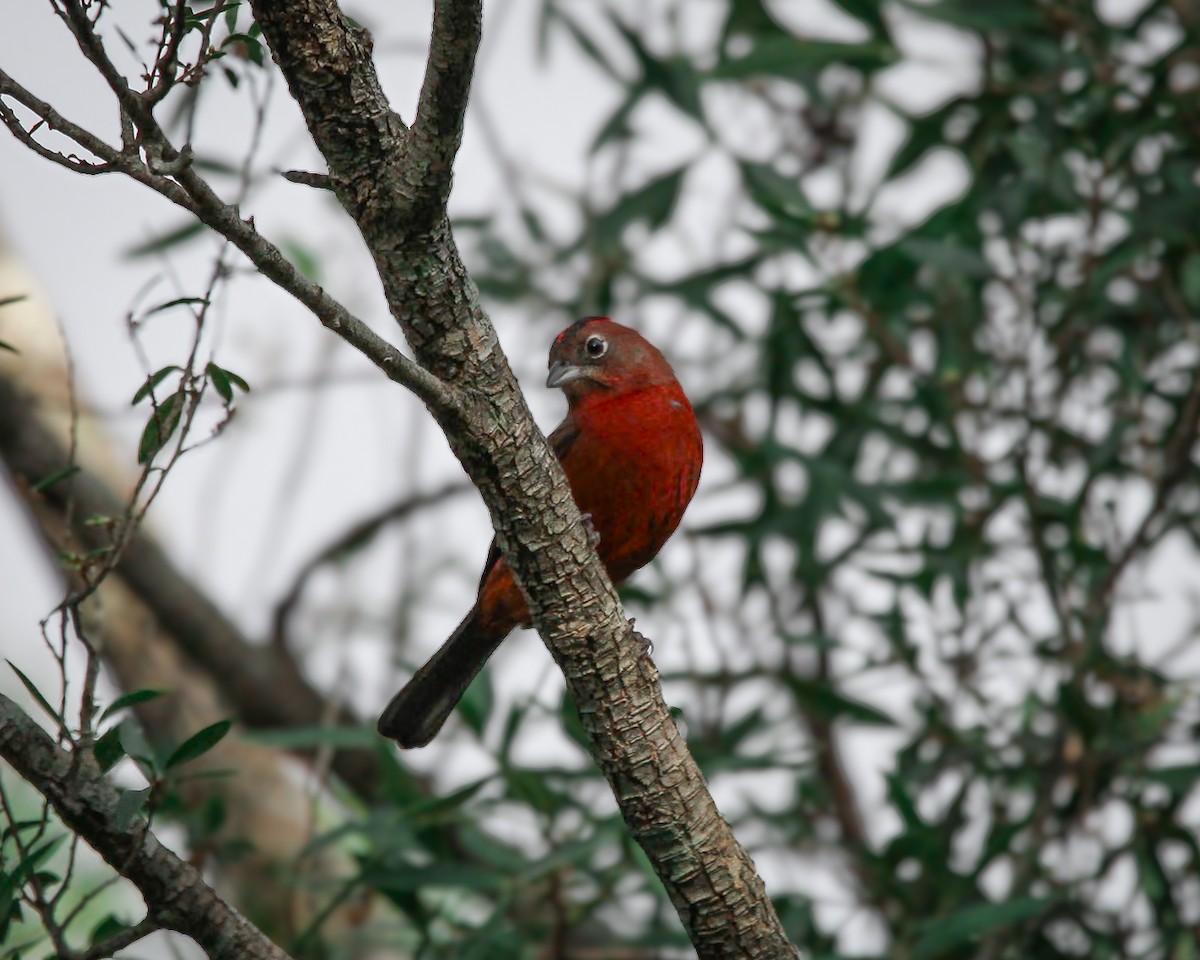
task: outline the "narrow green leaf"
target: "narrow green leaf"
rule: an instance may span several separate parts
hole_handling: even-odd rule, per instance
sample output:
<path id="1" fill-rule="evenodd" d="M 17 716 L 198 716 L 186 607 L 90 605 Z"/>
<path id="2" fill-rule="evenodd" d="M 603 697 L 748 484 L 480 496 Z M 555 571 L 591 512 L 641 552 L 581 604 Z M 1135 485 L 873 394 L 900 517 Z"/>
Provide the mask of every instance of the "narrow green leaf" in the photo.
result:
<path id="1" fill-rule="evenodd" d="M 20 355 L 20 352 L 17 348 L 5 341 L 0 341 L 0 350 L 2 350 L 13 353 L 15 355 Z"/>
<path id="2" fill-rule="evenodd" d="M 187 305 L 197 305 L 208 306 L 209 300 L 203 297 L 181 297 L 158 305 L 145 312 L 142 317 L 148 317 L 157 313 L 161 313 L 178 306 Z"/>
<path id="3" fill-rule="evenodd" d="M 49 703 L 28 677 L 9 660 L 5 660 L 30 694 L 48 715 L 57 722 L 63 721 L 59 714 Z"/>
<path id="4" fill-rule="evenodd" d="M 110 913 L 101 920 L 92 930 L 89 942 L 90 946 L 96 946 L 113 937 L 129 929 L 130 925 Z"/>
<path id="5" fill-rule="evenodd" d="M 130 405 L 136 405 L 151 394 L 152 390 L 168 376 L 174 372 L 181 371 L 182 368 L 177 365 L 170 365 L 162 368 L 149 376 L 145 382 L 135 393 Z"/>
<path id="6" fill-rule="evenodd" d="M 130 692 L 119 697 L 110 704 L 102 713 L 99 719 L 102 722 L 119 711 L 163 696 L 166 692 L 165 690 L 148 688 Z"/>
<path id="7" fill-rule="evenodd" d="M 623 230 L 636 220 L 645 220 L 653 231 L 662 227 L 669 219 L 678 199 L 686 167 L 682 167 L 655 179 L 619 200 L 611 209 L 597 218 L 595 222 L 596 245 L 603 250 L 610 250 L 618 247 Z"/>
<path id="8" fill-rule="evenodd" d="M 477 891 L 493 891 L 501 889 L 507 880 L 508 874 L 499 870 L 482 868 L 477 864 L 457 864 L 450 862 L 442 862 L 417 866 L 398 863 L 389 863 L 387 869 L 378 869 L 362 878 L 375 889 L 386 895 L 424 891 L 434 887 L 451 887 Z"/>
<path id="9" fill-rule="evenodd" d="M 934 239 L 923 237 L 910 237 L 900 242 L 897 248 L 917 262 L 931 265 L 948 274 L 958 274 L 983 279 L 989 278 L 992 274 L 992 270 L 984 256 L 976 249 L 960 244 L 949 238 Z"/>
<path id="10" fill-rule="evenodd" d="M 158 778 L 160 771 L 160 766 L 154 750 L 147 740 L 140 726 L 132 716 L 126 716 L 116 727 L 120 749 L 132 759 L 133 759 L 147 779 L 152 781 Z"/>
<path id="11" fill-rule="evenodd" d="M 206 373 L 214 388 L 227 404 L 232 402 L 234 394 L 233 387 L 237 387 L 244 392 L 250 392 L 250 386 L 243 378 L 233 372 L 220 367 L 211 361 L 206 367 Z"/>
<path id="12" fill-rule="evenodd" d="M 145 807 L 151 791 L 150 786 L 136 790 L 122 790 L 114 814 L 114 821 L 119 830 L 127 830 L 132 826 Z"/>
<path id="13" fill-rule="evenodd" d="M 461 699 L 457 708 L 458 714 L 476 735 L 481 735 L 494 706 L 495 699 L 493 694 L 491 680 L 485 670 L 469 686 Z"/>
<path id="14" fill-rule="evenodd" d="M 315 253 L 303 243 L 293 238 L 282 238 L 278 244 L 288 259 L 305 278 L 315 283 L 321 283 L 321 276 L 320 261 Z"/>
<path id="15" fill-rule="evenodd" d="M 895 727 L 895 721 L 881 710 L 840 694 L 827 683 L 798 678 L 789 678 L 787 682 L 796 700 L 807 710 L 826 720 L 845 719 L 864 725 Z"/>
<path id="16" fill-rule="evenodd" d="M 206 367 L 206 373 L 214 388 L 226 404 L 231 403 L 233 398 L 233 391 L 229 379 L 224 370 L 211 361 Z"/>
<path id="17" fill-rule="evenodd" d="M 911 954 L 914 960 L 933 960 L 958 949 L 983 936 L 1014 926 L 1043 913 L 1052 902 L 1050 899 L 1025 897 L 997 903 L 976 903 L 959 909 L 945 918 L 930 921 L 925 925 L 927 930 L 916 943 Z"/>
<path id="18" fill-rule="evenodd" d="M 1186 764 L 1152 769 L 1146 771 L 1147 780 L 1165 785 L 1173 793 L 1179 796 L 1186 794 L 1200 778 L 1200 764 Z"/>
<path id="19" fill-rule="evenodd" d="M 199 221 L 192 221 L 126 249 L 123 254 L 129 258 L 134 259 L 156 254 L 187 242 L 202 233 L 206 227 Z"/>
<path id="20" fill-rule="evenodd" d="M 1200 253 L 1193 252 L 1186 257 L 1180 269 L 1179 283 L 1184 297 L 1193 308 L 1200 310 Z"/>
<path id="21" fill-rule="evenodd" d="M 32 490 L 37 493 L 42 493 L 57 483 L 75 474 L 80 472 L 81 468 L 76 464 L 70 464 L 41 479 L 32 485 Z"/>
<path id="22" fill-rule="evenodd" d="M 93 751 L 95 758 L 102 771 L 107 772 L 125 755 L 125 749 L 122 743 L 120 726 L 118 725 L 108 730 L 95 741 Z"/>
<path id="23" fill-rule="evenodd" d="M 743 163 L 741 167 L 742 176 L 752 199 L 767 212 L 779 216 L 808 223 L 815 219 L 816 211 L 801 187 L 798 178 L 782 175 L 767 165 Z"/>
<path id="24" fill-rule="evenodd" d="M 848 66 L 870 73 L 893 63 L 899 58 L 891 44 L 868 41 L 864 43 L 842 43 L 808 40 L 777 32 L 755 36 L 745 54 L 723 59 L 712 74 L 721 79 L 745 79 L 764 76 L 784 77 L 806 85 L 815 84 L 820 72 L 833 63 Z"/>
<path id="25" fill-rule="evenodd" d="M 194 760 L 210 750 L 228 733 L 232 725 L 232 720 L 222 720 L 202 729 L 188 739 L 172 752 L 166 761 L 164 768 L 168 770 Z"/>
<path id="26" fill-rule="evenodd" d="M 162 402 L 152 413 L 143 431 L 138 450 L 138 464 L 149 464 L 156 454 L 165 446 L 177 429 L 182 415 L 184 393 L 180 390 Z"/>

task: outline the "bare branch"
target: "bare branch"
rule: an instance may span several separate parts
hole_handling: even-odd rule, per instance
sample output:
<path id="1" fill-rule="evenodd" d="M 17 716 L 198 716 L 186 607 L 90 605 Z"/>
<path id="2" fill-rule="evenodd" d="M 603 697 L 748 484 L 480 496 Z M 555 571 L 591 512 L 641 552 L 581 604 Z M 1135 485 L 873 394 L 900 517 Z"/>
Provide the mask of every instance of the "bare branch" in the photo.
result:
<path id="1" fill-rule="evenodd" d="M 0 99 L 0 118 L 8 129 L 23 143 L 41 156 L 75 172 L 90 174 L 110 172 L 115 169 L 116 153 L 108 144 L 63 117 L 48 104 L 35 97 L 0 68 L 0 97 L 8 96 L 29 110 L 37 117 L 37 123 L 28 130 L 9 106 Z M 101 158 L 99 163 L 88 162 L 76 157 L 61 154 L 47 147 L 36 139 L 34 132 L 42 126 L 68 137 L 95 156 Z"/>
<path id="2" fill-rule="evenodd" d="M 281 171 L 282 176 L 287 180 L 296 184 L 309 186 L 318 189 L 331 190 L 332 185 L 327 174 L 296 170 Z"/>
<path id="3" fill-rule="evenodd" d="M 153 919 L 145 919 L 137 924 L 119 932 L 102 942 L 86 950 L 66 953 L 60 960 L 105 960 L 149 935 L 162 929 L 161 925 Z"/>
<path id="4" fill-rule="evenodd" d="M 450 192 L 453 162 L 460 146 L 474 63 L 482 32 L 482 5 L 480 0 L 435 0 L 430 50 L 419 100 L 417 115 L 410 134 L 410 151 L 407 159 L 419 176 L 418 203 L 439 215 L 444 211 Z"/>
<path id="5" fill-rule="evenodd" d="M 472 488 L 464 483 L 452 483 L 430 492 L 406 497 L 357 523 L 320 550 L 302 566 L 291 587 L 277 606 L 273 618 L 273 642 L 280 645 L 286 641 L 287 623 L 311 576 L 324 565 L 368 541 L 386 525 L 408 517 L 418 510 L 425 509 Z"/>

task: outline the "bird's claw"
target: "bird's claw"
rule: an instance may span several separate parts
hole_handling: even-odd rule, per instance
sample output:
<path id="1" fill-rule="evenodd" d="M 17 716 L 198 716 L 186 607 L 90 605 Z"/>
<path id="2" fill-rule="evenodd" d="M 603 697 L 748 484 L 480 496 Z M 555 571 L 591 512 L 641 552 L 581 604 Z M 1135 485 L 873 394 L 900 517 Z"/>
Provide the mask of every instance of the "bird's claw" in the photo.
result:
<path id="1" fill-rule="evenodd" d="M 632 639 L 641 646 L 641 656 L 652 656 L 654 648 L 651 640 L 640 633 L 636 628 L 636 618 L 629 618 L 628 623 Z"/>
<path id="2" fill-rule="evenodd" d="M 598 531 L 594 527 L 592 515 L 588 511 L 581 514 L 590 545 L 594 548 L 598 546 L 601 541 L 601 537 Z"/>

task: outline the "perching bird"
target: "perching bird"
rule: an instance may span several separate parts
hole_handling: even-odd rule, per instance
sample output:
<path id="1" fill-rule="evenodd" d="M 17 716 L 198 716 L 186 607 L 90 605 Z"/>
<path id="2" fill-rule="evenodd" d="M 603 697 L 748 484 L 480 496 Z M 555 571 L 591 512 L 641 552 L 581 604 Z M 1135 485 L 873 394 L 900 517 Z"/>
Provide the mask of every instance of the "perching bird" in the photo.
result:
<path id="1" fill-rule="evenodd" d="M 678 525 L 698 483 L 703 459 L 702 437 L 692 408 L 664 356 L 637 332 L 601 316 L 578 320 L 557 337 L 550 352 L 547 386 L 562 388 L 568 402 L 568 416 L 548 438 L 569 482 L 580 511 L 589 516 L 600 558 L 616 584 L 653 559 Z M 422 747 L 433 739 L 488 658 L 515 627 L 530 624 L 530 611 L 494 541 L 481 580 L 476 605 L 446 642 L 391 701 L 378 721 L 378 731 L 404 748 Z"/>

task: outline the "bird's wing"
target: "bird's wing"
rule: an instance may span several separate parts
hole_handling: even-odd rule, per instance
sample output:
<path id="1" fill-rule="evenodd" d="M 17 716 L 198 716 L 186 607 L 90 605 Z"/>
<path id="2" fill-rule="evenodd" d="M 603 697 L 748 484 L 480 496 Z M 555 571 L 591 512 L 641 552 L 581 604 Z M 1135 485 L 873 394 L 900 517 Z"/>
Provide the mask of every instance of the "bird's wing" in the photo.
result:
<path id="1" fill-rule="evenodd" d="M 572 417 L 568 416 L 548 437 L 552 450 L 560 463 L 564 462 L 568 452 L 580 435 Z"/>
<path id="2" fill-rule="evenodd" d="M 580 435 L 572 419 L 569 415 L 548 437 L 552 450 L 557 458 L 562 463 L 568 451 Z M 493 568 L 500 558 L 500 552 L 497 540 L 493 538 L 483 569 L 479 583 L 479 590 L 481 590 Z"/>

